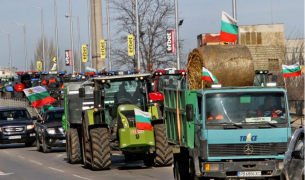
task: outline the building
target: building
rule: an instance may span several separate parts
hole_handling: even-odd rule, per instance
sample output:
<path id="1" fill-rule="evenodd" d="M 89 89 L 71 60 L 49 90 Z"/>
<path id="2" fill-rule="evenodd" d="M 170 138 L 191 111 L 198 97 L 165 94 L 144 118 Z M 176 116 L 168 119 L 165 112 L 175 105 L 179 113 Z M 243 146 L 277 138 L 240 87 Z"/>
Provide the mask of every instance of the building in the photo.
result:
<path id="1" fill-rule="evenodd" d="M 6 76 L 10 76 L 10 69 L 8 68 L 1 68 L 1 65 L 0 67 L 0 77 Z M 12 75 L 15 75 L 14 71 L 15 73 L 15 69 L 13 67 L 12 72 L 13 70 Z"/>
<path id="2" fill-rule="evenodd" d="M 220 41 L 220 36 L 219 32 L 218 34 L 205 33 L 207 34 L 201 34 L 197 36 L 197 47 L 202 47 L 208 45 L 221 45 L 230 44 L 225 42 Z"/>

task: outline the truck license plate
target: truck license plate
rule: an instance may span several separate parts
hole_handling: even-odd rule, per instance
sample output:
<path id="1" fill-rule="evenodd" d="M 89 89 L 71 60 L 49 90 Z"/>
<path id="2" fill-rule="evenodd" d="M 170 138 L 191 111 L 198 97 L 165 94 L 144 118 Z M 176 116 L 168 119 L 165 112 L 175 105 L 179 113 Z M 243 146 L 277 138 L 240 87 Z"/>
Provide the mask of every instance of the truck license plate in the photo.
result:
<path id="1" fill-rule="evenodd" d="M 66 140 L 62 140 L 62 143 L 66 143 Z"/>
<path id="2" fill-rule="evenodd" d="M 21 139 L 21 136 L 9 136 L 8 139 Z"/>
<path id="3" fill-rule="evenodd" d="M 238 172 L 238 177 L 257 177 L 261 176 L 261 171 L 246 171 L 242 172 Z"/>

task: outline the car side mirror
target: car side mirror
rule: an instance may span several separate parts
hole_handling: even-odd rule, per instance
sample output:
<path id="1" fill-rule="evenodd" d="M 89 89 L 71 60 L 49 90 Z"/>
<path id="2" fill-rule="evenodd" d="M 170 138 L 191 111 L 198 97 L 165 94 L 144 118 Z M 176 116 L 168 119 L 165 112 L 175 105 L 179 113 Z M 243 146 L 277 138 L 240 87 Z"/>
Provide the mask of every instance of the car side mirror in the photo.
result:
<path id="1" fill-rule="evenodd" d="M 85 96 L 85 88 L 79 88 L 79 98 L 84 98 Z"/>
<path id="2" fill-rule="evenodd" d="M 188 122 L 192 122 L 193 120 L 194 113 L 193 109 L 193 105 L 191 104 L 187 104 L 186 107 L 186 118 Z"/>
<path id="3" fill-rule="evenodd" d="M 292 158 L 299 159 L 304 159 L 303 152 L 301 151 L 293 151 L 291 155 Z"/>
<path id="4" fill-rule="evenodd" d="M 37 116 L 32 116 L 32 120 L 38 120 Z"/>

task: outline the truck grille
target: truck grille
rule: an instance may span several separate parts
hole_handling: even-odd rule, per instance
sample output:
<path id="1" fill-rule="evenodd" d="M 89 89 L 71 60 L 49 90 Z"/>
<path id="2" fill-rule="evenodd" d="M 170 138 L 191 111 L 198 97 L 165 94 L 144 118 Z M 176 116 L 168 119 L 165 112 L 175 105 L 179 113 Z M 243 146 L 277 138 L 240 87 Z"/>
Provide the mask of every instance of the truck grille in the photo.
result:
<path id="1" fill-rule="evenodd" d="M 259 156 L 274 155 L 283 154 L 287 149 L 287 143 L 255 143 L 251 144 L 210 144 L 208 150 L 209 148 L 209 157 L 219 157 L 238 156 Z"/>

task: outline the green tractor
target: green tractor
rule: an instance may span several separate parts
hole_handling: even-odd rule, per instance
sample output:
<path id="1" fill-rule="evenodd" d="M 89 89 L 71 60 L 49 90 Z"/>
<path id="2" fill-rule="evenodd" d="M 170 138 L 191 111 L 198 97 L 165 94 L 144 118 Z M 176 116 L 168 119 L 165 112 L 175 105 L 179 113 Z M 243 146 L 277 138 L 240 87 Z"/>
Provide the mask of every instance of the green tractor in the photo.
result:
<path id="1" fill-rule="evenodd" d="M 126 160 L 143 159 L 146 166 L 171 166 L 173 161 L 172 147 L 167 143 L 165 126 L 161 117 L 158 113 L 158 108 L 155 104 L 149 103 L 149 99 L 148 94 L 151 88 L 151 74 L 137 74 L 129 72 L 115 72 L 111 71 L 106 76 L 89 79 L 79 90 L 78 94 L 80 98 L 70 98 L 68 94 L 65 97 L 70 101 L 65 109 L 71 109 L 76 112 L 76 109 L 82 109 L 81 115 L 73 112 L 74 118 L 66 118 L 67 123 L 67 156 L 70 163 L 79 162 L 81 154 L 85 166 L 94 170 L 102 170 L 109 169 L 111 165 L 111 155 L 114 153 L 124 154 Z M 142 129 L 137 126 L 137 121 L 135 111 L 139 111 L 144 113 L 149 114 L 149 118 L 151 129 Z M 71 101 L 75 101 L 76 107 L 72 107 Z M 65 93 L 69 92 L 66 90 L 70 87 L 65 87 Z M 94 106 L 89 109 L 89 104 Z"/>

